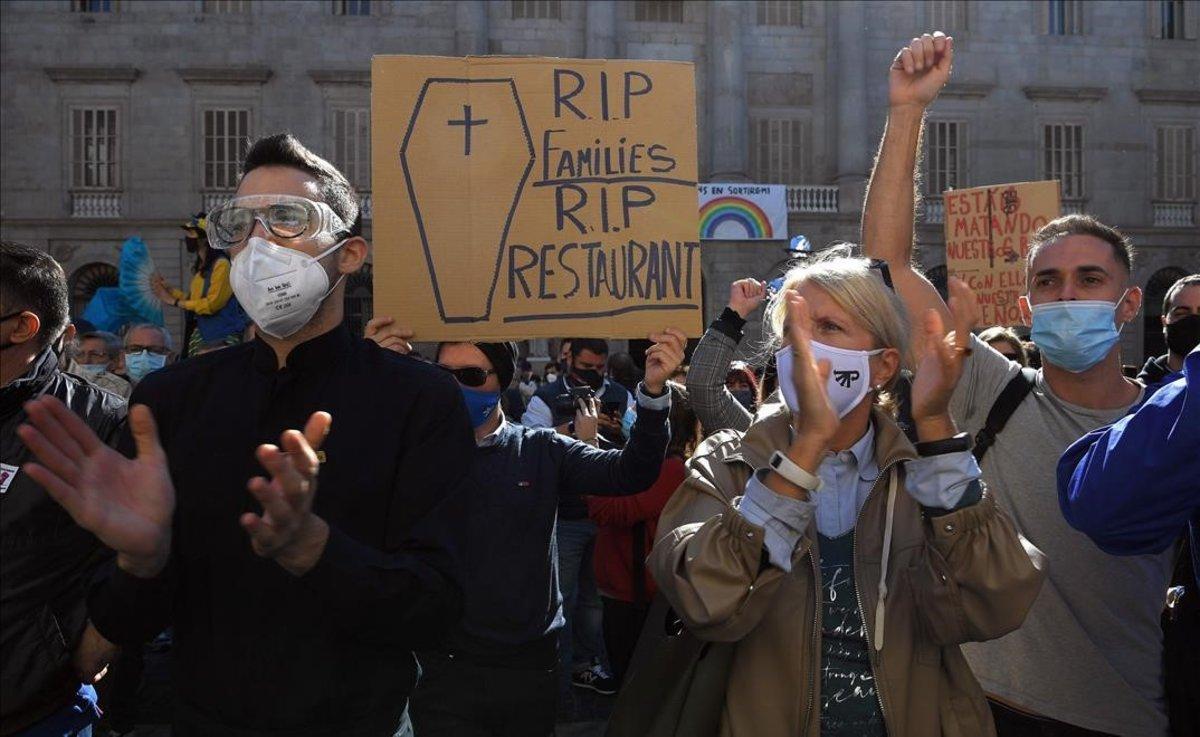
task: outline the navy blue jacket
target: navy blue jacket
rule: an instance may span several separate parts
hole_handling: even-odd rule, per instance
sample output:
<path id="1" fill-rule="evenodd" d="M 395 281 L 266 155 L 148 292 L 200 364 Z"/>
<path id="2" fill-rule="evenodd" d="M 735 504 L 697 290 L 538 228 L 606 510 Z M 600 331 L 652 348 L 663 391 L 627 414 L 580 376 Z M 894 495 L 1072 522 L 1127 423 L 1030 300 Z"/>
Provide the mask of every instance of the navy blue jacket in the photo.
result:
<path id="1" fill-rule="evenodd" d="M 471 475 L 469 510 L 462 533 L 464 618 L 448 640 L 448 649 L 481 663 L 550 668 L 555 663 L 557 632 L 564 624 L 558 578 L 555 524 L 561 502 L 571 501 L 582 504 L 582 495 L 622 495 L 640 492 L 651 486 L 657 477 L 669 438 L 668 410 L 652 410 L 639 406 L 629 442 L 623 450 L 603 451 L 548 429 L 532 429 L 506 421 L 492 445 L 478 448 Z"/>
<path id="2" fill-rule="evenodd" d="M 574 413 L 562 414 L 555 411 L 556 398 L 560 395 L 569 392 L 572 384 L 568 379 L 568 375 L 564 374 L 554 382 L 542 385 L 531 399 L 525 415 L 521 419 L 522 423 L 531 427 L 555 427 L 574 419 Z M 600 404 L 609 403 L 624 406 L 631 403 L 630 392 L 613 380 L 606 380 L 602 388 L 597 394 L 597 400 Z M 568 520 L 586 519 L 588 514 L 584 500 L 577 498 L 565 499 L 559 511 L 559 517 Z M 601 433 L 601 446 L 610 448 L 619 447 Z"/>

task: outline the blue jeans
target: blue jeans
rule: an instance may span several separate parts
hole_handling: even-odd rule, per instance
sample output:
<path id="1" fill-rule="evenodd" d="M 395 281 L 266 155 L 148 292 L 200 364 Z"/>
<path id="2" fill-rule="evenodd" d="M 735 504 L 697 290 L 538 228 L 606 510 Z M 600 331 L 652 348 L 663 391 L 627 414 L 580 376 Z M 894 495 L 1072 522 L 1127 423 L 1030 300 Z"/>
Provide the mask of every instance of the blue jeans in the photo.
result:
<path id="1" fill-rule="evenodd" d="M 596 661 L 604 663 L 604 649 L 602 629 L 602 608 L 593 571 L 593 552 L 597 526 L 591 519 L 565 520 L 559 519 L 556 529 L 560 588 L 563 598 L 565 625 L 560 633 L 560 665 L 569 672 L 589 667 Z"/>

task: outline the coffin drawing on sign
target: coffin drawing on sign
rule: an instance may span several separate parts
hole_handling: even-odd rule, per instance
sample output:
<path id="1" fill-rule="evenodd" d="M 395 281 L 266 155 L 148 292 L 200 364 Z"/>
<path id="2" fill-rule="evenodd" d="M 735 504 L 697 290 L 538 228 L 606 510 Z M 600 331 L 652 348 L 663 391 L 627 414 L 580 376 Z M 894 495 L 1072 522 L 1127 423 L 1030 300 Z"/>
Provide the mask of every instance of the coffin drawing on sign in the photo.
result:
<path id="1" fill-rule="evenodd" d="M 440 317 L 446 324 L 488 321 L 509 229 L 524 186 L 534 162 L 533 145 L 515 83 L 511 78 L 475 80 L 431 77 L 423 86 L 401 146 L 400 160 Z M 451 246 L 469 242 L 496 254 L 490 271 L 465 269 L 458 255 L 462 250 Z M 461 211 L 443 207 L 422 207 L 422 203 L 457 200 L 473 203 Z M 447 155 L 446 138 L 455 141 Z M 442 288 L 453 282 L 457 288 Z"/>

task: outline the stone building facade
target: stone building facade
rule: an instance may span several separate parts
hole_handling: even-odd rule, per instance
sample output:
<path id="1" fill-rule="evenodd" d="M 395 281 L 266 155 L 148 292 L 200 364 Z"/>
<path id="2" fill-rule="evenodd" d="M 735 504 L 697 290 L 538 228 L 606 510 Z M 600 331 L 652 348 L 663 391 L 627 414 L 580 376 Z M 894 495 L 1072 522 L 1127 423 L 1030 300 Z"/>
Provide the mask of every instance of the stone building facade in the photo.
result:
<path id="1" fill-rule="evenodd" d="M 935 189 L 1045 178 L 1063 179 L 1065 205 L 1126 229 L 1140 249 L 1134 280 L 1148 290 L 1146 319 L 1122 333 L 1128 362 L 1162 346 L 1155 324 L 1163 290 L 1178 275 L 1200 271 L 1200 236 L 1196 227 L 1197 139 L 1200 135 L 1200 4 L 1192 0 L 889 0 L 458 0 L 8 0 L 0 4 L 0 147 L 0 233 L 48 249 L 67 267 L 78 306 L 112 277 L 119 246 L 128 235 L 142 235 L 167 278 L 179 285 L 188 275 L 179 222 L 229 194 L 241 148 L 258 135 L 288 129 L 349 172 L 370 205 L 369 66 L 372 54 L 520 54 L 684 60 L 696 64 L 701 179 L 787 184 L 791 234 L 805 234 L 815 246 L 856 238 L 863 191 L 885 116 L 887 67 L 897 47 L 924 29 L 942 28 L 956 37 L 957 63 L 952 83 L 930 114 L 923 187 Z M 783 243 L 706 241 L 703 250 L 707 318 L 721 311 L 729 282 L 743 276 L 770 277 L 785 258 Z M 919 258 L 935 278 L 944 278 L 940 207 L 930 198 L 920 209 Z M 370 313 L 370 276 L 364 273 L 350 285 L 350 309 L 356 326 Z M 178 314 L 168 309 L 173 330 L 180 331 Z"/>

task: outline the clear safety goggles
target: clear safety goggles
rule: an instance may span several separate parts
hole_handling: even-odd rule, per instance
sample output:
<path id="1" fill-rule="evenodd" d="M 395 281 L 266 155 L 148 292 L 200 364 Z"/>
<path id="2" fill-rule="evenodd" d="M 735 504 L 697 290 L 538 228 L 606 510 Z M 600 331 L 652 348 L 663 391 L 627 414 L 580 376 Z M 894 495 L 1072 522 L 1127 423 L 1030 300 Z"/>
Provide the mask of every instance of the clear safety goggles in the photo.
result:
<path id="1" fill-rule="evenodd" d="M 208 214 L 207 233 L 209 244 L 215 249 L 226 250 L 239 246 L 248 239 L 258 221 L 271 234 L 281 239 L 314 238 L 324 235 L 349 234 L 349 229 L 344 222 L 327 204 L 292 195 L 250 195 L 233 198 Z"/>

